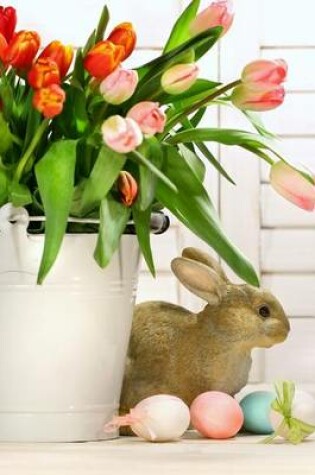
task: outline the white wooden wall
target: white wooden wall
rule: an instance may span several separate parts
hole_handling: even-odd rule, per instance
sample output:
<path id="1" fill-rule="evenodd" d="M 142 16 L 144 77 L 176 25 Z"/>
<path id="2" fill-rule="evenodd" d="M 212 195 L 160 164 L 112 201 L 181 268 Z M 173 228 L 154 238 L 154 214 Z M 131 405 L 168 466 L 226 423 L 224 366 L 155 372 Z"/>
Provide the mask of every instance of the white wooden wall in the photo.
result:
<path id="1" fill-rule="evenodd" d="M 278 295 L 291 318 L 292 332 L 286 343 L 266 352 L 257 351 L 251 380 L 258 383 L 288 377 L 307 385 L 315 384 L 315 225 L 315 215 L 304 213 L 287 203 L 273 192 L 268 182 L 268 170 L 252 156 L 240 150 L 213 147 L 213 151 L 239 183 L 236 188 L 219 179 L 212 170 L 208 170 L 207 186 L 220 211 L 222 221 L 227 232 L 252 261 L 261 273 L 263 285 L 270 288 Z M 315 31 L 314 27 L 315 5 L 314 0 L 301 0 L 297 3 L 285 0 L 235 0 L 236 17 L 233 29 L 202 63 L 202 73 L 211 79 L 232 80 L 239 74 L 244 64 L 258 57 L 274 58 L 284 57 L 290 65 L 290 76 L 287 84 L 288 94 L 285 104 L 282 108 L 264 115 L 265 124 L 279 134 L 282 140 L 282 147 L 290 158 L 315 169 L 315 81 L 314 77 L 315 57 Z M 38 28 L 47 42 L 57 38 L 75 45 L 81 44 L 95 24 L 104 0 L 54 0 L 53 4 L 46 0 L 13 0 L 9 2 L 18 8 L 21 28 Z M 161 0 L 154 2 L 139 0 L 108 0 L 107 3 L 112 13 L 112 26 L 121 21 L 133 21 L 139 36 L 138 48 L 128 64 L 137 65 L 157 55 L 163 46 L 174 20 L 188 0 Z M 193 309 L 200 308 L 200 302 L 181 288 L 171 274 L 169 264 L 185 245 L 205 246 L 173 220 L 168 234 L 152 238 L 158 270 L 158 278 L 153 281 L 143 265 L 139 285 L 139 301 L 150 299 L 162 299 L 183 304 Z M 248 126 L 240 113 L 212 108 L 203 124 L 239 127 Z M 205 7 L 211 0 L 202 2 Z"/>

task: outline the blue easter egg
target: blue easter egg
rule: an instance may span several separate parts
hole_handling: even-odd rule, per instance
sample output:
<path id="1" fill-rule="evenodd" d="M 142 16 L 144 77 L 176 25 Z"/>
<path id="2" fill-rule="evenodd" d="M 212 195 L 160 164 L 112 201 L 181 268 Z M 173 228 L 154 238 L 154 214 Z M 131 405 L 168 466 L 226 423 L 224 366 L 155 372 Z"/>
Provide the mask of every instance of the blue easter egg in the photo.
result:
<path id="1" fill-rule="evenodd" d="M 249 394 L 242 399 L 240 403 L 244 416 L 244 420 L 243 429 L 246 431 L 257 434 L 269 434 L 273 432 L 273 428 L 270 422 L 269 417 L 272 402 L 276 397 L 273 392 L 265 391 L 256 391 Z"/>

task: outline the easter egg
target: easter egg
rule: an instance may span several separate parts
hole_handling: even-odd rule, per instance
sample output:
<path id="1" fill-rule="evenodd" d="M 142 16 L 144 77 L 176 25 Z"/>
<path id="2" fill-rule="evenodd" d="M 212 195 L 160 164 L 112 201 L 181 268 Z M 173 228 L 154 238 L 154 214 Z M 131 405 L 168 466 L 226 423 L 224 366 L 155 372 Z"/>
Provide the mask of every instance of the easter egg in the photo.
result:
<path id="1" fill-rule="evenodd" d="M 194 428 L 204 436 L 209 438 L 220 439 L 224 439 L 232 437 L 237 434 L 242 426 L 244 418 L 243 413 L 237 401 L 229 395 L 221 392 L 213 391 L 209 391 L 201 394 L 194 400 L 190 408 L 191 422 Z"/>
<path id="2" fill-rule="evenodd" d="M 315 401 L 314 397 L 310 394 L 306 392 L 300 390 L 296 390 L 295 393 L 291 408 L 291 417 L 306 424 L 315 428 Z M 276 411 L 271 408 L 270 415 L 270 421 L 273 428 L 280 435 L 284 438 L 290 440 L 290 428 L 284 420 L 283 415 Z M 314 429 L 303 435 L 303 439 L 314 433 Z"/>
<path id="3" fill-rule="evenodd" d="M 276 397 L 274 393 L 269 391 L 256 391 L 247 395 L 241 400 L 240 405 L 242 409 L 244 416 L 244 420 L 243 429 L 249 432 L 257 434 L 269 434 L 273 432 L 273 428 L 269 416 L 271 409 L 271 403 Z"/>

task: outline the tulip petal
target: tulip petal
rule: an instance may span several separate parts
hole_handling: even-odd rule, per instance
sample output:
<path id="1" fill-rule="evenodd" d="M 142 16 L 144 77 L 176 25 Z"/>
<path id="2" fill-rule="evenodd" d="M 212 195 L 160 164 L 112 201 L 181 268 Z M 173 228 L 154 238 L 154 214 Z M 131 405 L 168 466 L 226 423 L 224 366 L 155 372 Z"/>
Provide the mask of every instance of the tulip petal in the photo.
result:
<path id="1" fill-rule="evenodd" d="M 281 160 L 271 167 L 270 180 L 272 186 L 279 194 L 292 203 L 301 208 L 307 211 L 313 211 L 315 207 L 315 187 L 295 169 Z"/>

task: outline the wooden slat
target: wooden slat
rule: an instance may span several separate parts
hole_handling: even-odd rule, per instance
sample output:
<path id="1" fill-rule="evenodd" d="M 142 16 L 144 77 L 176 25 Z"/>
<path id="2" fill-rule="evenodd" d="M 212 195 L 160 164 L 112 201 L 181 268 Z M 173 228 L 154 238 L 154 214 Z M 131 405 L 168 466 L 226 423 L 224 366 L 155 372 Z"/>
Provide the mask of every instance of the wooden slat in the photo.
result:
<path id="1" fill-rule="evenodd" d="M 282 303 L 288 315 L 293 316 L 315 317 L 315 274 L 306 274 L 286 275 L 276 274 L 265 274 L 262 278 L 262 284 L 265 288 L 269 288 L 279 299 Z"/>
<path id="2" fill-rule="evenodd" d="M 262 272 L 314 272 L 315 277 L 315 229 L 302 230 L 279 230 L 262 230 L 261 235 L 261 264 Z"/>
<path id="3" fill-rule="evenodd" d="M 262 227 L 274 227 L 278 228 L 285 227 L 304 227 L 315 228 L 315 213 L 306 212 L 292 204 L 282 197 L 272 189 L 270 185 L 265 184 L 261 186 L 261 213 Z"/>
<path id="4" fill-rule="evenodd" d="M 155 280 L 150 274 L 144 273 L 140 274 L 137 297 L 137 303 L 149 300 L 161 300 L 173 303 L 178 303 L 178 293 L 177 289 L 178 285 L 175 277 L 170 274 L 160 274 Z"/>
<path id="5" fill-rule="evenodd" d="M 315 89 L 314 77 L 313 72 L 315 61 L 315 50 L 305 49 L 292 50 L 284 49 L 262 49 L 262 57 L 268 59 L 273 59 L 282 58 L 286 60 L 289 66 L 288 79 L 286 83 L 286 88 L 289 90 L 297 90 L 306 91 Z M 315 33 L 314 35 L 314 43 L 315 41 Z"/>
<path id="6" fill-rule="evenodd" d="M 299 384 L 302 383 L 310 384 L 314 383 L 315 339 L 315 320 L 302 318 L 291 319 L 291 331 L 287 341 L 270 349 L 266 350 L 265 357 L 265 378 L 267 382 L 283 380 L 292 380 Z"/>
<path id="7" fill-rule="evenodd" d="M 315 109 L 315 93 L 304 94 L 288 93 L 282 106 L 272 111 L 267 112 L 263 114 L 263 119 L 266 126 L 276 134 L 294 135 L 299 134 L 309 134 L 315 136 L 315 115 L 313 112 Z"/>
<path id="8" fill-rule="evenodd" d="M 96 25 L 102 8 L 104 4 L 104 0 L 54 0 L 53 7 L 49 8 L 49 15 L 47 9 L 47 3 L 37 0 L 30 2 L 12 0 L 10 4 L 18 8 L 20 29 L 35 29 L 40 33 L 44 43 L 57 38 L 62 41 L 80 46 L 85 41 Z M 132 21 L 138 33 L 138 45 L 150 47 L 163 46 L 173 24 L 179 13 L 179 0 L 160 0 L 156 2 L 145 2 L 141 0 L 128 0 L 124 1 L 108 0 L 107 5 L 111 13 L 111 27 L 124 21 Z"/>
<path id="9" fill-rule="evenodd" d="M 172 259 L 178 256 L 177 241 L 177 228 L 170 228 L 165 234 L 161 235 L 151 235 L 151 242 L 153 255 L 157 271 L 171 272 L 170 268 L 170 264 Z M 141 269 L 147 271 L 146 264 L 143 259 Z"/>
<path id="10" fill-rule="evenodd" d="M 283 0 L 266 0 L 257 3 L 257 8 L 260 8 L 262 26 L 261 31 L 261 41 L 263 45 L 315 45 L 314 25 L 315 5 L 313 0 L 300 0 L 298 2 Z"/>

